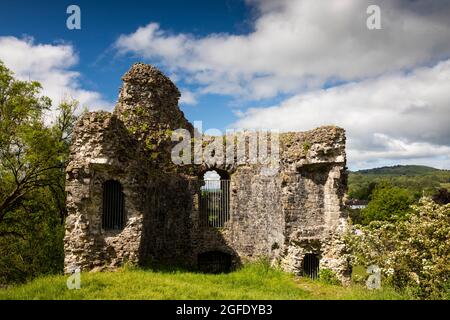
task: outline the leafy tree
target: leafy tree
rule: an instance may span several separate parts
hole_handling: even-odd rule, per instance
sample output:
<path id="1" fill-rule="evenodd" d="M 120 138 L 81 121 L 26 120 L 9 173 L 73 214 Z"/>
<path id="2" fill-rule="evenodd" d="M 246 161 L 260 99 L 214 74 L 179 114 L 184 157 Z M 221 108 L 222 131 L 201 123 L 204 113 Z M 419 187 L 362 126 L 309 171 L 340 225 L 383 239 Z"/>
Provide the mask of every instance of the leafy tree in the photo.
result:
<path id="1" fill-rule="evenodd" d="M 423 197 L 418 204 L 411 207 L 411 214 L 403 220 L 394 223 L 386 221 L 375 221 L 364 227 L 357 226 L 347 235 L 346 240 L 352 252 L 353 265 L 359 265 L 368 266 L 374 264 L 381 268 L 383 276 L 383 282 L 403 290 L 407 290 L 420 298 L 431 298 L 450 299 L 450 268 L 449 264 L 450 258 L 450 204 L 438 205 L 429 198 Z"/>
<path id="2" fill-rule="evenodd" d="M 372 193 L 370 201 L 367 207 L 361 210 L 361 213 L 363 217 L 363 223 L 366 224 L 376 220 L 383 221 L 395 221 L 403 219 L 407 216 L 410 211 L 410 205 L 414 203 L 414 198 L 408 190 L 393 186 L 388 183 L 381 183 L 376 187 Z"/>
<path id="3" fill-rule="evenodd" d="M 63 224 L 65 216 L 64 170 L 68 155 L 70 134 L 76 119 L 75 113 L 77 101 L 65 101 L 58 106 L 58 114 L 53 124 L 47 125 L 44 120 L 45 114 L 51 107 L 50 99 L 40 95 L 41 85 L 33 81 L 22 81 L 15 79 L 10 71 L 0 61 L 0 282 L 19 281 L 40 273 L 54 271 L 62 268 L 62 246 Z"/>
<path id="4" fill-rule="evenodd" d="M 371 181 L 371 182 L 359 184 L 353 183 L 350 188 L 349 193 L 350 198 L 354 199 L 365 200 L 369 200 L 370 197 L 377 184 L 375 181 Z M 360 180 L 364 181 L 363 179 Z"/>

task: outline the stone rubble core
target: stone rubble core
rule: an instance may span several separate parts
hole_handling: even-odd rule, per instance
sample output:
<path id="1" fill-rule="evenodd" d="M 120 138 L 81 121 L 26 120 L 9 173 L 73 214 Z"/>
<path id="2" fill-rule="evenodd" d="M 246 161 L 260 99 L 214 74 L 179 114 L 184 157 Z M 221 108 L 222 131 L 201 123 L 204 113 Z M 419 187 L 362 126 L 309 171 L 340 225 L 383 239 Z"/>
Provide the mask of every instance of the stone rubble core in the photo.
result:
<path id="1" fill-rule="evenodd" d="M 180 94 L 173 82 L 153 66 L 137 63 L 124 75 L 118 103 L 112 113 L 102 111 L 84 113 L 74 129 L 66 182 L 68 217 L 66 221 L 65 246 L 65 272 L 69 273 L 76 268 L 84 270 L 99 270 L 115 268 L 126 263 L 145 265 L 157 263 L 195 267 L 199 254 L 211 251 L 219 251 L 230 255 L 234 266 L 250 261 L 263 258 L 289 272 L 301 274 L 303 257 L 308 253 L 316 253 L 320 260 L 320 268 L 332 269 L 342 281 L 348 280 L 350 268 L 342 238 L 348 224 L 343 204 L 347 185 L 345 145 L 345 130 L 334 126 L 321 127 L 310 131 L 280 133 L 279 170 L 272 175 L 263 174 L 264 165 L 249 163 L 230 164 L 174 165 L 169 154 L 175 143 L 171 141 L 171 132 L 182 127 L 193 133 L 193 127 L 178 107 Z M 230 179 L 230 218 L 220 230 L 200 224 L 199 197 L 203 173 L 210 168 L 229 173 Z M 125 222 L 123 230 L 110 231 L 102 229 L 103 183 L 109 180 L 119 181 L 123 187 Z"/>

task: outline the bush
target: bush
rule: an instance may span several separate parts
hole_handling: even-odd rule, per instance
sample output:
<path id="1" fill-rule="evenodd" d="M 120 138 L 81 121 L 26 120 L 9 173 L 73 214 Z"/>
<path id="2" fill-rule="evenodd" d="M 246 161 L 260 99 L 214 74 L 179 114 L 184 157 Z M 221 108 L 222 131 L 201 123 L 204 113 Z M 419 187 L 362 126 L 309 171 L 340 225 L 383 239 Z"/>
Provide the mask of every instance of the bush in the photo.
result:
<path id="1" fill-rule="evenodd" d="M 380 266 L 384 281 L 398 289 L 407 290 L 413 293 L 416 297 L 428 299 L 443 299 L 448 298 L 448 285 L 450 277 L 450 268 L 449 264 L 450 258 L 450 204 L 441 206 L 435 203 L 429 198 L 422 198 L 417 206 L 413 204 L 411 213 L 406 219 L 395 223 L 387 221 L 373 221 L 367 227 L 356 226 L 359 230 L 358 235 L 354 232 L 349 233 L 346 240 L 353 253 L 353 264 L 361 264 L 367 266 L 373 264 Z"/>
<path id="2" fill-rule="evenodd" d="M 52 195 L 48 190 L 40 190 L 39 192 L 33 193 L 31 199 L 22 202 L 22 207 L 10 212 L 4 221 L 0 225 L 0 269 L 0 284 L 19 282 L 24 282 L 32 278 L 42 274 L 52 274 L 62 272 L 64 256 L 63 245 L 64 227 L 58 215 L 58 209 L 53 202 Z"/>
<path id="3" fill-rule="evenodd" d="M 333 271 L 329 269 L 320 269 L 319 274 L 319 281 L 325 283 L 325 284 L 336 285 L 340 285 L 341 283 L 341 282 Z"/>

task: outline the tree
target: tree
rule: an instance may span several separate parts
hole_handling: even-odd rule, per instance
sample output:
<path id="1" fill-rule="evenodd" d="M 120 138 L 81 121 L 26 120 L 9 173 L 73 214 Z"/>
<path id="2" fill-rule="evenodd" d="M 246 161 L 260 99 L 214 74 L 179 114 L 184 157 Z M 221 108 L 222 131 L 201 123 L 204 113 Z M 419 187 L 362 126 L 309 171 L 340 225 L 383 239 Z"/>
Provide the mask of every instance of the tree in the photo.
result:
<path id="1" fill-rule="evenodd" d="M 11 72 L 0 62 L 0 224 L 8 212 L 11 212 L 22 204 L 24 199 L 36 189 L 47 187 L 56 192 L 61 190 L 61 178 L 68 152 L 68 139 L 76 118 L 74 114 L 77 105 L 76 101 L 64 102 L 58 107 L 59 113 L 56 123 L 53 127 L 46 126 L 43 120 L 44 112 L 50 109 L 51 103 L 50 99 L 39 95 L 41 88 L 40 84 L 36 82 L 21 81 L 14 79 Z"/>
<path id="2" fill-rule="evenodd" d="M 68 157 L 70 134 L 77 118 L 75 114 L 78 103 L 74 101 L 65 101 L 58 106 L 56 119 L 51 125 L 47 125 L 44 117 L 51 107 L 50 99 L 40 94 L 42 88 L 38 82 L 17 80 L 9 70 L 0 61 L 0 249 L 0 281 L 23 280 L 28 276 L 37 274 L 56 264 L 62 265 L 62 233 L 65 214 L 64 170 Z M 52 259 L 53 252 L 57 252 L 55 262 Z"/>
<path id="3" fill-rule="evenodd" d="M 394 223 L 385 221 L 373 221 L 367 226 L 358 228 L 358 233 L 351 229 L 346 238 L 347 244 L 352 251 L 353 265 L 361 265 L 368 266 L 374 264 L 381 268 L 383 276 L 383 283 L 388 283 L 399 289 L 407 290 L 420 298 L 432 298 L 450 299 L 450 269 L 449 265 L 450 257 L 450 204 L 440 205 L 425 197 L 420 200 L 419 204 L 411 206 L 411 214 L 404 219 Z"/>
<path id="4" fill-rule="evenodd" d="M 410 205 L 414 203 L 414 197 L 408 190 L 390 185 L 389 183 L 384 182 L 377 185 L 373 191 L 368 206 L 361 211 L 363 218 L 363 223 L 366 224 L 376 220 L 381 221 L 395 221 L 403 219 L 411 212 Z"/>

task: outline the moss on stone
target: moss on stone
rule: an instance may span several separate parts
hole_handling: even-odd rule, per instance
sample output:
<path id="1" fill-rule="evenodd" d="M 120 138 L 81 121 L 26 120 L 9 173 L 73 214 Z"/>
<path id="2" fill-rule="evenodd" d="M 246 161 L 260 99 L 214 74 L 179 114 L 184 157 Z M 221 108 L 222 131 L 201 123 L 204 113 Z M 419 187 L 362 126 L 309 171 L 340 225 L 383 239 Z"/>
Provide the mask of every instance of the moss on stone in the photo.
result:
<path id="1" fill-rule="evenodd" d="M 303 145 L 303 151 L 307 152 L 311 147 L 312 145 L 310 142 L 306 141 L 304 141 L 302 147 Z"/>

